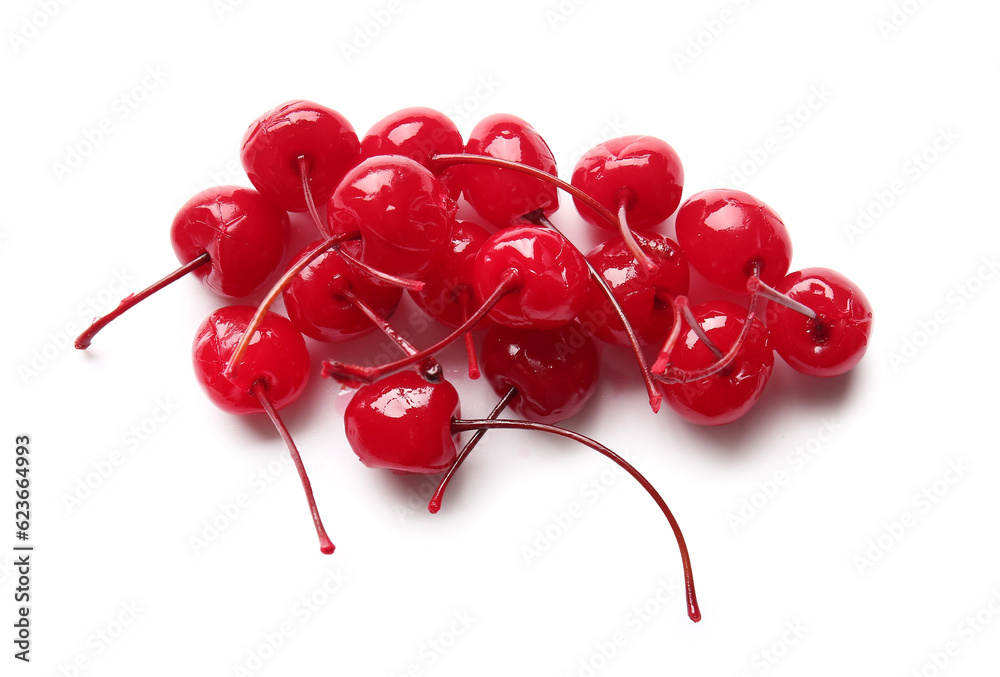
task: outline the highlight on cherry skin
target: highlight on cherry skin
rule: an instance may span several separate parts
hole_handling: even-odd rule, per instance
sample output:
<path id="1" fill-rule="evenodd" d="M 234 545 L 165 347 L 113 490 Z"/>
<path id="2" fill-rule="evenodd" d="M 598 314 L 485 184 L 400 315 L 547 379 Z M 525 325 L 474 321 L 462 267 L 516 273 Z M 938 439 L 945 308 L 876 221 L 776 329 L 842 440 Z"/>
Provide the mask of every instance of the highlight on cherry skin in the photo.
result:
<path id="1" fill-rule="evenodd" d="M 430 171 L 416 161 L 400 155 L 378 155 L 365 160 L 348 172 L 329 199 L 327 217 L 327 235 L 357 231 L 361 233 L 362 261 L 392 275 L 419 279 L 432 265 L 435 252 L 448 246 L 455 220 L 457 205 L 444 185 Z"/>
<path id="2" fill-rule="evenodd" d="M 356 391 L 345 412 L 345 431 L 352 448 L 366 466 L 389 469 L 399 473 L 437 474 L 455 462 L 459 432 L 489 429 L 513 429 L 541 431 L 571 439 L 585 445 L 609 458 L 636 479 L 657 504 L 672 527 L 681 555 L 685 578 L 689 617 L 697 623 L 701 618 L 694 587 L 692 567 L 684 538 L 677 521 L 664 500 L 648 480 L 619 455 L 593 440 L 577 433 L 551 425 L 534 421 L 490 419 L 464 420 L 460 418 L 460 405 L 457 391 L 446 381 L 430 384 L 411 371 L 394 373 Z"/>
<path id="3" fill-rule="evenodd" d="M 634 236 L 653 264 L 650 270 L 642 267 L 621 238 L 613 237 L 600 244 L 588 253 L 586 258 L 594 269 L 603 277 L 625 314 L 641 346 L 662 345 L 674 321 L 673 298 L 689 293 L 690 273 L 686 257 L 676 242 L 664 236 L 649 231 L 635 231 Z M 630 345 L 624 326 L 616 316 L 610 304 L 596 284 L 590 290 L 587 306 L 588 317 L 608 318 L 603 322 L 596 322 L 593 331 L 596 337 L 605 342 L 625 347 Z"/>
<path id="4" fill-rule="evenodd" d="M 872 305 L 860 288 L 840 273 L 826 268 L 808 268 L 787 274 L 773 289 L 774 294 L 764 293 L 769 300 L 766 316 L 771 342 L 776 352 L 794 369 L 804 374 L 823 377 L 837 376 L 847 372 L 858 364 L 866 352 L 873 325 Z"/>
<path id="5" fill-rule="evenodd" d="M 308 209 L 307 198 L 303 190 L 303 178 L 307 179 L 314 201 L 321 204 L 327 201 L 347 171 L 359 162 L 360 145 L 356 132 L 346 118 L 330 108 L 306 100 L 294 100 L 285 103 L 260 116 L 249 126 L 242 140 L 240 156 L 242 164 L 252 184 L 265 197 L 286 211 L 302 212 Z M 307 176 L 302 177 L 300 159 L 304 159 Z"/>
<path id="6" fill-rule="evenodd" d="M 422 107 L 411 107 L 394 112 L 374 124 L 362 139 L 360 151 L 361 161 L 379 155 L 403 155 L 432 170 L 429 160 L 435 154 L 461 153 L 464 149 L 464 142 L 456 125 L 449 117 L 434 109 Z M 461 191 L 461 167 L 444 168 L 435 174 L 447 188 L 452 199 L 457 200 Z"/>
<path id="7" fill-rule="evenodd" d="M 718 372 L 697 381 L 680 383 L 657 382 L 669 406 L 682 418 L 692 423 L 715 426 L 731 423 L 746 415 L 759 399 L 770 377 L 773 366 L 773 354 L 767 329 L 758 317 L 753 316 L 750 330 L 732 361 Z M 746 321 L 747 310 L 729 301 L 716 300 L 695 306 L 689 309 L 701 332 L 712 344 L 707 344 L 695 329 L 690 327 L 674 347 L 671 357 L 672 363 L 680 369 L 693 370 L 709 366 L 735 344 Z"/>
<path id="8" fill-rule="evenodd" d="M 183 266 L 137 294 L 128 295 L 112 312 L 94 321 L 76 340 L 75 348 L 86 349 L 98 332 L 119 316 L 156 292 L 188 274 L 192 274 L 217 295 L 229 298 L 244 298 L 262 287 L 282 263 L 289 238 L 289 221 L 287 213 L 273 205 L 253 189 L 235 186 L 220 186 L 201 191 L 188 200 L 174 216 L 169 230 L 173 251 Z"/>
<path id="9" fill-rule="evenodd" d="M 792 251 L 791 241 L 783 222 L 769 206 L 749 194 L 737 190 L 718 189 L 699 192 L 688 198 L 679 208 L 675 222 L 677 241 L 686 255 L 691 266 L 712 283 L 728 291 L 745 294 L 748 280 L 753 276 L 756 265 L 761 281 L 773 286 L 788 272 Z"/>
<path id="10" fill-rule="evenodd" d="M 249 306 L 226 306 L 212 313 L 197 330 L 193 346 L 193 358 L 195 375 L 211 401 L 222 410 L 232 414 L 266 413 L 284 440 L 298 472 L 320 543 L 321 553 L 331 554 L 334 549 L 321 520 L 309 479 L 296 446 L 277 411 L 295 401 L 303 392 L 309 377 L 310 357 L 304 339 L 287 318 L 274 313 L 268 313 L 256 331 L 255 340 L 250 343 L 241 362 L 239 371 L 232 379 L 224 376 L 224 369 L 257 310 Z"/>
<path id="11" fill-rule="evenodd" d="M 504 228 L 521 222 L 525 214 L 540 210 L 547 216 L 558 209 L 558 198 L 556 186 L 535 178 L 504 169 L 470 165 L 462 168 L 461 182 L 465 199 L 483 219 L 497 228 Z M 485 118 L 474 126 L 464 152 L 513 161 L 539 169 L 551 175 L 557 175 L 556 163 L 551 149 L 534 128 L 521 118 L 506 114 L 495 114 Z"/>

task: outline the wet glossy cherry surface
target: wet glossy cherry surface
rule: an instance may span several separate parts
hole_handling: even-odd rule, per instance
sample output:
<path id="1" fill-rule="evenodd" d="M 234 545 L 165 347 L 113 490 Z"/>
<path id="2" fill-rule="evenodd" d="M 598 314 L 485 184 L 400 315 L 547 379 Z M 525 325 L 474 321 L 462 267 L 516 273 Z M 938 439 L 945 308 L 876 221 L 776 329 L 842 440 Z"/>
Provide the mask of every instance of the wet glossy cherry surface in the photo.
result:
<path id="1" fill-rule="evenodd" d="M 464 321 L 461 298 L 465 294 L 468 311 L 472 312 L 482 304 L 475 292 L 474 285 L 475 261 L 482 246 L 491 236 L 486 230 L 474 223 L 466 221 L 458 221 L 453 229 L 449 245 L 436 253 L 433 266 L 424 277 L 425 286 L 421 291 L 409 293 L 415 304 L 443 325 L 458 328 Z M 487 316 L 476 328 L 485 328 L 493 323 Z"/>
<path id="2" fill-rule="evenodd" d="M 720 425 L 730 423 L 744 416 L 758 400 L 770 376 L 773 366 L 773 353 L 766 328 L 759 318 L 755 318 L 745 343 L 728 366 L 718 373 L 695 382 L 675 384 L 659 384 L 665 399 L 673 410 L 687 421 L 703 425 Z M 746 318 L 746 309 L 727 301 L 711 301 L 691 308 L 693 315 L 710 340 L 723 352 L 729 350 L 736 342 Z M 674 365 L 686 371 L 710 366 L 717 358 L 690 328 L 681 338 L 672 355 Z"/>
<path id="3" fill-rule="evenodd" d="M 840 273 L 824 268 L 809 268 L 789 274 L 775 286 L 776 290 L 803 304 L 819 314 L 815 320 L 773 302 L 769 303 L 766 315 L 768 327 L 774 348 L 788 364 L 798 371 L 812 376 L 837 376 L 850 370 L 861 360 L 867 349 L 873 324 L 873 316 L 871 304 L 860 288 Z"/>
<path id="4" fill-rule="evenodd" d="M 458 436 L 451 433 L 451 420 L 460 417 L 459 397 L 455 388 L 446 380 L 431 385 L 411 369 L 390 375 L 357 390 L 345 412 L 345 431 L 351 447 L 365 465 L 374 468 L 384 468 L 404 473 L 433 474 L 446 470 L 455 459 Z"/>
<path id="5" fill-rule="evenodd" d="M 648 136 L 631 135 L 611 139 L 600 144 L 583 155 L 574 167 L 571 183 L 617 214 L 621 204 L 625 203 L 628 225 L 634 229 L 645 229 L 656 225 L 668 218 L 677 208 L 680 203 L 684 180 L 684 174 L 679 156 L 669 144 L 659 138 Z M 608 229 L 614 227 L 575 197 L 574 202 L 581 216 L 591 224 Z"/>
<path id="6" fill-rule="evenodd" d="M 330 108 L 308 101 L 297 100 L 287 102 L 266 113 L 254 121 L 245 133 L 241 147 L 241 162 L 252 184 L 267 198 L 286 211 L 301 212 L 307 209 L 298 162 L 300 156 L 305 156 L 313 197 L 318 205 L 327 200 L 346 172 L 359 161 L 359 141 L 354 129 L 345 117 Z"/>
<path id="7" fill-rule="evenodd" d="M 289 221 L 287 213 L 275 207 L 255 190 L 233 186 L 222 186 L 201 191 L 186 202 L 177 213 L 171 225 L 170 237 L 175 254 L 182 263 L 187 263 L 207 251 L 211 264 L 201 266 L 192 272 L 211 289 L 222 296 L 238 298 L 253 294 L 282 263 L 289 237 Z"/>
<path id="8" fill-rule="evenodd" d="M 590 274 L 583 256 L 561 236 L 550 230 L 528 226 L 516 226 L 499 231 L 483 244 L 475 264 L 475 287 L 478 298 L 485 299 L 499 286 L 503 274 L 510 269 L 518 270 L 520 277 L 521 289 L 502 298 L 489 313 L 495 322 L 506 326 L 538 328 L 555 328 L 571 322 L 584 307 L 587 301 L 590 282 Z"/>
<path id="9" fill-rule="evenodd" d="M 198 328 L 193 347 L 194 373 L 211 401 L 221 409 L 230 413 L 241 414 L 263 411 L 261 404 L 250 389 L 256 381 L 263 381 L 269 398 L 276 410 L 293 402 L 304 390 L 309 377 L 310 359 L 304 339 L 287 318 L 275 313 L 268 313 L 247 350 L 238 371 L 232 380 L 222 375 L 226 364 L 244 333 L 256 309 L 250 306 L 227 306 L 216 311 Z"/>
<path id="10" fill-rule="evenodd" d="M 768 205 L 747 193 L 734 190 L 718 189 L 699 192 L 687 199 L 678 212 L 676 223 L 677 241 L 687 256 L 691 266 L 711 282 L 729 291 L 740 293 L 746 292 L 747 281 L 753 273 L 752 267 L 755 262 L 760 264 L 760 279 L 773 286 L 787 273 L 792 251 L 790 238 L 782 221 Z"/>
<path id="11" fill-rule="evenodd" d="M 462 182 L 465 198 L 481 217 L 496 227 L 501 228 L 520 222 L 523 215 L 541 209 L 547 216 L 558 208 L 557 187 L 538 179 L 505 169 L 468 165 L 463 168 Z M 528 165 L 555 175 L 557 171 L 554 156 L 544 139 L 525 121 L 513 115 L 497 114 L 483 119 L 473 128 L 465 149 L 467 153 L 487 155 Z"/>

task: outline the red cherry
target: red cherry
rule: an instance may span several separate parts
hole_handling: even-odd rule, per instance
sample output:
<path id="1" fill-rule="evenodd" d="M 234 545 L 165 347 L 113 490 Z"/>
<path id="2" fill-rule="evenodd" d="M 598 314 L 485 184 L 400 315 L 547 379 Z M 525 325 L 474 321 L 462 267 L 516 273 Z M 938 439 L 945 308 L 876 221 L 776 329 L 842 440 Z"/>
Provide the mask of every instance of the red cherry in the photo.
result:
<path id="1" fill-rule="evenodd" d="M 399 155 L 383 155 L 369 158 L 347 173 L 329 201 L 328 210 L 328 225 L 331 233 L 346 233 L 360 230 L 362 241 L 362 260 L 393 275 L 418 277 L 432 266 L 434 252 L 446 246 L 450 238 L 457 206 L 449 196 L 446 188 L 429 170 L 413 160 Z"/>
<path id="2" fill-rule="evenodd" d="M 674 321 L 671 299 L 688 291 L 690 274 L 686 258 L 676 243 L 668 238 L 649 232 L 636 232 L 635 236 L 654 266 L 648 270 L 643 269 L 622 240 L 616 237 L 601 243 L 587 255 L 587 260 L 608 284 L 642 345 L 658 345 L 663 342 Z M 610 303 L 597 285 L 591 287 L 586 316 L 594 322 L 593 334 L 605 342 L 627 347 L 631 345 L 623 325 L 618 319 Z"/>
<path id="3" fill-rule="evenodd" d="M 462 182 L 465 198 L 482 218 L 500 228 L 518 223 L 523 215 L 539 210 L 549 215 L 558 208 L 557 191 L 555 185 L 518 173 L 479 166 L 465 167 Z M 511 115 L 497 114 L 486 117 L 475 126 L 466 145 L 466 153 L 483 155 L 516 162 L 536 168 L 552 175 L 556 175 L 556 164 L 552 152 L 542 137 L 526 121 Z"/>
<path id="4" fill-rule="evenodd" d="M 305 388 L 309 372 L 309 355 L 302 337 L 287 319 L 274 313 L 266 314 L 246 352 L 239 373 L 233 378 L 224 377 L 224 370 L 256 310 L 248 306 L 228 306 L 215 311 L 198 329 L 193 348 L 195 374 L 212 402 L 225 411 L 237 414 L 263 412 L 267 414 L 284 440 L 298 472 L 320 542 L 321 552 L 331 554 L 335 549 L 323 526 L 307 474 L 296 446 L 277 411 L 297 399 Z"/>
<path id="5" fill-rule="evenodd" d="M 502 396 L 512 389 L 518 391 L 509 405 L 523 418 L 546 423 L 555 423 L 575 415 L 582 409 L 596 389 L 599 372 L 598 351 L 593 341 L 584 331 L 577 321 L 556 329 L 529 329 L 494 326 L 484 337 L 481 360 L 484 373 L 496 393 Z"/>
<path id="6" fill-rule="evenodd" d="M 280 409 L 294 401 L 302 393 L 308 380 L 310 358 L 303 338 L 288 319 L 275 313 L 268 313 L 256 331 L 255 338 L 248 346 L 236 374 L 230 379 L 223 375 L 224 367 L 245 332 L 256 309 L 250 306 L 228 306 L 215 311 L 198 329 L 193 348 L 195 373 L 213 403 L 221 409 L 230 413 L 243 414 L 262 411 L 261 405 L 250 389 L 256 381 L 262 381 L 275 408 Z"/>
<path id="7" fill-rule="evenodd" d="M 434 109 L 421 107 L 411 107 L 394 112 L 373 125 L 361 141 L 361 160 L 380 155 L 400 155 L 405 156 L 429 168 L 429 157 L 441 153 L 461 153 L 464 148 L 462 137 L 456 125 L 449 117 Z M 462 189 L 458 181 L 458 169 L 443 169 L 437 176 L 448 188 L 450 196 L 457 200 Z"/>
<path id="8" fill-rule="evenodd" d="M 413 371 L 401 371 L 362 387 L 355 393 L 344 414 L 346 435 L 351 447 L 365 465 L 374 468 L 385 468 L 403 473 L 434 474 L 446 470 L 455 459 L 458 434 L 451 431 L 451 420 L 460 416 L 458 393 L 449 382 L 428 383 Z"/>
<path id="9" fill-rule="evenodd" d="M 680 158 L 670 145 L 656 137 L 631 135 L 605 141 L 583 155 L 577 163 L 572 174 L 572 184 L 593 197 L 615 214 L 624 205 L 629 226 L 634 229 L 647 229 L 664 221 L 677 209 L 681 199 L 684 177 Z M 591 224 L 604 228 L 612 228 L 610 224 L 578 199 L 574 200 L 580 215 Z"/>
<path id="10" fill-rule="evenodd" d="M 281 264 L 286 250 L 289 232 L 287 213 L 275 207 L 252 189 L 233 186 L 222 186 L 205 190 L 195 195 L 182 206 L 173 219 L 170 232 L 171 242 L 176 256 L 185 265 L 143 290 L 126 298 L 110 313 L 98 319 L 76 339 L 75 347 L 85 350 L 99 331 L 120 315 L 157 291 L 192 272 L 210 289 L 220 295 L 235 298 L 250 295 L 263 285 Z"/>
<path id="11" fill-rule="evenodd" d="M 207 251 L 212 265 L 198 268 L 193 273 L 211 289 L 222 296 L 237 298 L 248 296 L 259 289 L 283 261 L 289 237 L 289 216 L 252 189 L 232 186 L 223 186 L 202 191 L 185 203 L 174 218 L 170 232 L 173 249 L 179 261 L 187 262 Z"/>
<path id="12" fill-rule="evenodd" d="M 697 381 L 684 383 L 658 383 L 668 404 L 685 420 L 702 425 L 721 425 L 735 421 L 747 413 L 759 398 L 770 376 L 773 365 L 773 355 L 766 326 L 755 316 L 746 339 L 731 362 L 718 372 Z M 709 366 L 736 343 L 745 322 L 746 309 L 727 301 L 712 301 L 691 308 L 691 313 L 702 331 L 714 345 L 715 351 L 702 340 L 694 329 L 690 329 L 677 344 L 671 355 L 673 364 L 680 369 L 695 370 Z"/>
<path id="13" fill-rule="evenodd" d="M 328 251 L 307 265 L 283 292 L 283 299 L 288 317 L 300 332 L 319 341 L 332 342 L 346 341 L 373 330 L 377 327 L 350 297 L 361 299 L 366 307 L 386 320 L 396 309 L 402 296 L 402 289 L 378 284 L 371 278 L 359 272 L 333 251 Z M 322 242 L 318 240 L 298 254 L 293 261 L 293 266 Z M 344 244 L 345 249 L 358 246 L 356 241 Z"/>
<path id="14" fill-rule="evenodd" d="M 516 226 L 499 231 L 483 244 L 475 264 L 475 290 L 478 298 L 486 299 L 500 285 L 501 277 L 512 268 L 519 273 L 520 288 L 497 302 L 490 312 L 490 317 L 499 324 L 513 327 L 554 328 L 567 324 L 575 318 L 585 306 L 590 285 L 590 273 L 585 259 L 564 237 L 550 230 L 528 226 Z"/>
<path id="15" fill-rule="evenodd" d="M 287 211 L 300 212 L 307 210 L 307 200 L 303 190 L 303 178 L 300 168 L 300 158 L 304 158 L 308 181 L 314 201 L 321 204 L 328 199 L 347 171 L 359 161 L 359 141 L 351 124 L 338 112 L 310 101 L 294 100 L 281 105 L 258 118 L 250 126 L 244 136 L 241 147 L 241 161 L 250 181 L 262 194 Z"/>
<path id="16" fill-rule="evenodd" d="M 759 266 L 759 279 L 772 286 L 787 273 L 791 256 L 791 242 L 783 222 L 769 206 L 749 194 L 734 190 L 719 189 L 703 191 L 692 196 L 681 206 L 676 219 L 677 240 L 692 266 L 708 280 L 729 291 L 745 292 L 748 279 L 754 275 L 754 265 Z"/>
<path id="17" fill-rule="evenodd" d="M 825 268 L 808 268 L 787 275 L 776 286 L 775 291 L 804 306 L 814 317 L 773 302 L 768 305 L 766 318 L 773 347 L 788 364 L 801 373 L 826 377 L 840 375 L 852 369 L 863 357 L 867 349 L 873 322 L 872 305 L 859 287 L 841 274 Z"/>
<path id="18" fill-rule="evenodd" d="M 474 275 L 476 258 L 483 244 L 489 239 L 490 235 L 486 230 L 472 222 L 460 221 L 455 223 L 448 246 L 436 252 L 433 266 L 427 273 L 423 290 L 409 293 L 416 305 L 440 323 L 450 327 L 458 327 L 468 319 L 469 311 L 479 307 L 480 303 L 474 291 Z M 487 317 L 477 328 L 483 328 L 492 323 Z"/>

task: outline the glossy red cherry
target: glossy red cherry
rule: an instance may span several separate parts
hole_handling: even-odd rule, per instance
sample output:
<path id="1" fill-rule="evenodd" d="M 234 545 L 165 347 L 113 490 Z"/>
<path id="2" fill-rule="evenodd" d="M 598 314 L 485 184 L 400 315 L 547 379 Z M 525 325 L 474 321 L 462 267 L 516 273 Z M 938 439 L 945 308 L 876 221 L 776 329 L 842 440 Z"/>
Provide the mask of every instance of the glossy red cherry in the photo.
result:
<path id="1" fill-rule="evenodd" d="M 590 284 L 590 273 L 585 259 L 564 237 L 550 230 L 528 226 L 516 226 L 499 231 L 483 244 L 475 264 L 475 288 L 477 296 L 482 299 L 488 298 L 500 284 L 502 276 L 511 269 L 519 272 L 520 288 L 499 301 L 490 311 L 490 317 L 497 323 L 513 327 L 554 328 L 567 324 L 575 318 L 585 306 Z"/>
<path id="2" fill-rule="evenodd" d="M 251 390 L 255 382 L 262 381 L 275 408 L 280 409 L 294 401 L 303 391 L 308 381 L 310 358 L 303 338 L 288 319 L 275 313 L 268 313 L 259 327 L 253 341 L 249 345 L 237 372 L 231 379 L 223 375 L 224 367 L 247 328 L 256 308 L 249 306 L 227 306 L 216 311 L 198 328 L 193 347 L 194 367 L 197 378 L 213 403 L 221 409 L 230 413 L 243 414 L 263 411 L 260 403 Z"/>
<path id="3" fill-rule="evenodd" d="M 233 186 L 222 186 L 208 189 L 197 194 L 187 201 L 176 214 L 171 226 L 170 236 L 175 255 L 185 265 L 138 293 L 129 295 L 111 312 L 95 321 L 76 339 L 75 348 L 86 349 L 98 332 L 119 316 L 151 295 L 191 272 L 218 295 L 235 298 L 250 295 L 262 286 L 281 264 L 286 250 L 289 233 L 287 214 L 274 206 L 252 189 Z"/>
<path id="4" fill-rule="evenodd" d="M 390 274 L 406 277 L 418 277 L 432 266 L 434 253 L 449 243 L 457 205 L 449 196 L 446 188 L 430 171 L 415 161 L 399 155 L 381 155 L 367 159 L 348 173 L 332 195 L 328 207 L 328 225 L 331 233 L 361 232 L 362 260 Z"/>
<path id="5" fill-rule="evenodd" d="M 484 336 L 481 359 L 483 372 L 496 393 L 502 396 L 513 388 L 518 392 L 509 404 L 521 417 L 545 423 L 555 423 L 575 415 L 581 410 L 596 390 L 599 373 L 598 351 L 593 341 L 577 321 L 559 328 L 548 330 L 513 328 L 496 325 Z"/>
<path id="6" fill-rule="evenodd" d="M 703 191 L 692 196 L 681 206 L 676 219 L 677 240 L 692 266 L 708 280 L 729 291 L 745 292 L 748 279 L 754 274 L 754 266 L 759 266 L 759 278 L 772 287 L 787 273 L 791 256 L 791 242 L 783 222 L 769 206 L 749 194 L 737 190 L 719 189 Z"/>
<path id="7" fill-rule="evenodd" d="M 193 274 L 219 295 L 234 298 L 244 297 L 258 290 L 283 262 L 289 236 L 288 216 L 252 189 L 232 186 L 222 186 L 200 192 L 183 205 L 173 220 L 170 233 L 172 246 L 179 261 L 188 262 L 207 251 L 211 265 L 199 267 Z"/>
<path id="8" fill-rule="evenodd" d="M 316 203 L 322 204 L 328 199 L 346 172 L 359 161 L 359 140 L 351 124 L 339 112 L 309 101 L 295 100 L 286 103 L 264 114 L 251 124 L 244 136 L 241 147 L 241 162 L 252 184 L 267 198 L 288 211 L 299 212 L 307 210 L 307 202 L 303 190 L 303 179 L 300 169 L 300 158 L 304 158 L 312 195 Z"/>
<path id="9" fill-rule="evenodd" d="M 774 287 L 777 292 L 811 310 L 815 317 L 811 317 L 772 301 L 768 306 L 766 317 L 772 344 L 781 357 L 796 370 L 807 375 L 828 377 L 843 374 L 857 365 L 866 352 L 873 323 L 873 314 L 871 304 L 860 288 L 844 276 L 827 268 L 808 268 L 788 275 Z"/>
<path id="10" fill-rule="evenodd" d="M 380 155 L 403 155 L 429 168 L 429 158 L 436 154 L 461 153 L 464 148 L 462 137 L 456 125 L 449 117 L 434 109 L 422 107 L 411 107 L 394 112 L 373 125 L 361 141 L 361 160 Z M 458 168 L 446 168 L 436 175 L 447 186 L 451 197 L 457 199 L 461 191 Z"/>
<path id="11" fill-rule="evenodd" d="M 656 137 L 631 135 L 605 141 L 583 155 L 577 163 L 572 174 L 572 184 L 596 199 L 612 212 L 617 213 L 624 204 L 629 226 L 634 229 L 647 229 L 667 219 L 677 208 L 680 203 L 684 179 L 680 158 L 670 145 Z M 608 222 L 578 200 L 573 199 L 580 214 L 586 221 L 602 228 L 613 228 Z"/>
<path id="12" fill-rule="evenodd" d="M 731 362 L 719 372 L 700 380 L 686 383 L 659 383 L 665 400 L 684 420 L 703 425 L 721 425 L 733 422 L 747 413 L 759 398 L 770 376 L 773 366 L 773 354 L 766 326 L 755 316 L 746 340 Z M 691 308 L 691 312 L 701 329 L 719 351 L 726 352 L 734 345 L 746 320 L 746 310 L 729 301 L 712 301 Z M 682 335 L 672 354 L 672 363 L 680 369 L 693 370 L 708 367 L 720 357 L 701 340 L 692 328 L 687 333 Z"/>
<path id="13" fill-rule="evenodd" d="M 226 412 L 237 414 L 263 412 L 267 414 L 284 440 L 295 465 L 303 487 L 323 554 L 331 554 L 335 549 L 324 528 L 306 471 L 296 446 L 277 411 L 297 399 L 304 389 L 309 376 L 309 355 L 302 337 L 285 317 L 272 313 L 265 316 L 244 356 L 240 371 L 232 379 L 223 375 L 226 365 L 255 312 L 254 308 L 247 306 L 227 306 L 216 311 L 199 327 L 193 346 L 194 367 L 197 378 L 214 404 Z"/>
<path id="14" fill-rule="evenodd" d="M 386 468 L 397 472 L 423 474 L 434 474 L 446 470 L 455 459 L 458 434 L 451 431 L 451 420 L 460 416 L 459 398 L 456 390 L 448 381 L 430 384 L 413 371 L 402 371 L 383 378 L 370 385 L 361 387 L 354 395 L 344 414 L 346 435 L 351 447 L 365 465 L 374 468 Z"/>
<path id="15" fill-rule="evenodd" d="M 557 188 L 550 183 L 512 171 L 480 166 L 466 166 L 462 179 L 465 198 L 481 217 L 496 227 L 501 228 L 520 222 L 523 215 L 539 210 L 548 215 L 558 208 Z M 496 114 L 484 118 L 472 130 L 465 149 L 467 153 L 484 155 L 525 164 L 553 175 L 557 173 L 554 156 L 543 138 L 525 121 L 512 115 Z"/>
<path id="16" fill-rule="evenodd" d="M 586 255 L 593 268 L 604 278 L 625 314 L 640 343 L 645 346 L 662 344 L 674 321 L 672 298 L 687 293 L 690 275 L 686 257 L 674 241 L 651 232 L 636 232 L 635 237 L 654 266 L 648 271 L 639 265 L 622 239 L 615 237 L 602 243 Z M 593 333 L 600 340 L 629 348 L 630 343 L 624 328 L 606 297 L 595 284 L 589 294 L 587 315 L 593 322 Z"/>
<path id="17" fill-rule="evenodd" d="M 474 223 L 466 221 L 457 221 L 448 245 L 435 253 L 433 266 L 426 275 L 424 289 L 409 293 L 415 304 L 443 325 L 457 328 L 467 319 L 469 312 L 479 307 L 480 301 L 474 291 L 475 261 L 482 246 L 491 236 L 486 230 Z M 493 323 L 487 318 L 477 326 L 483 328 Z"/>
<path id="18" fill-rule="evenodd" d="M 360 300 L 369 310 L 386 319 L 396 310 L 402 296 L 402 289 L 378 283 L 349 264 L 334 251 L 328 251 L 307 265 L 282 293 L 286 311 L 294 326 L 305 335 L 320 341 L 331 342 L 345 341 L 374 330 L 376 325 L 351 297 Z M 318 240 L 299 253 L 292 262 L 293 266 L 322 242 Z M 345 249 L 359 249 L 357 241 L 343 244 Z"/>

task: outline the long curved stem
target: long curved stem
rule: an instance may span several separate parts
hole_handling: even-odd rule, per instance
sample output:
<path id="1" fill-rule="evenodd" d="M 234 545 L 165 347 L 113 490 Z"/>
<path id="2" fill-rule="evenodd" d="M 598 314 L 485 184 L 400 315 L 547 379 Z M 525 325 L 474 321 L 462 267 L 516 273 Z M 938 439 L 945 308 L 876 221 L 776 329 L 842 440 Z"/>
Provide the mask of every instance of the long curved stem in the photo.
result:
<path id="1" fill-rule="evenodd" d="M 307 500 L 320 543 L 321 552 L 325 554 L 332 554 L 336 548 L 328 536 L 322 522 L 309 479 L 296 446 L 290 434 L 266 393 L 266 384 L 262 381 L 257 379 L 252 386 L 251 390 L 273 423 L 288 447 L 302 484 Z"/>
<path id="2" fill-rule="evenodd" d="M 465 333 L 465 340 L 468 365 L 468 373 L 470 380 L 477 380 L 480 376 L 480 372 L 475 347 L 471 330 Z M 461 309 L 463 323 L 468 321 L 469 317 L 469 301 L 471 295 L 467 287 L 457 291 L 457 299 Z"/>
<path id="3" fill-rule="evenodd" d="M 322 363 L 322 376 L 333 378 L 353 387 L 356 383 L 370 383 L 384 376 L 420 362 L 460 338 L 480 321 L 501 298 L 516 291 L 521 285 L 520 275 L 516 269 L 511 268 L 504 272 L 497 287 L 469 319 L 442 340 L 414 355 L 386 364 L 375 367 L 347 364 L 336 361 L 327 360 Z"/>
<path id="4" fill-rule="evenodd" d="M 619 231 L 626 247 L 646 273 L 652 273 L 655 267 L 655 265 L 651 259 L 641 248 L 634 235 L 628 225 L 626 202 L 623 200 L 620 205 L 618 215 Z"/>
<path id="5" fill-rule="evenodd" d="M 96 320 L 82 333 L 78 336 L 74 344 L 76 349 L 84 350 L 89 347 L 93 339 L 105 326 L 128 310 L 164 287 L 211 261 L 209 253 L 204 251 L 199 256 L 138 293 L 129 295 L 122 300 L 114 310 Z"/>
<path id="6" fill-rule="evenodd" d="M 322 221 L 318 213 L 312 193 L 311 188 L 308 170 L 308 159 L 303 155 L 297 158 L 298 168 L 302 181 L 302 188 L 308 212 L 313 220 L 320 234 L 325 237 L 329 237 L 330 233 L 326 225 Z"/>
<path id="7" fill-rule="evenodd" d="M 379 270 L 365 263 L 348 252 L 343 247 L 338 247 L 336 250 L 343 260 L 359 270 L 374 278 L 385 282 L 390 285 L 399 287 L 409 291 L 419 292 L 424 288 L 425 284 L 423 281 L 407 279 L 389 274 Z"/>
<path id="8" fill-rule="evenodd" d="M 356 233 L 338 233 L 326 239 L 311 250 L 287 271 L 275 284 L 258 307 L 244 334 L 226 365 L 223 375 L 228 378 L 233 377 L 252 338 L 270 307 L 287 286 L 313 261 L 340 242 L 356 237 Z"/>
<path id="9" fill-rule="evenodd" d="M 346 298 L 367 317 L 378 329 L 398 346 L 408 356 L 418 355 L 419 351 L 399 333 L 382 317 L 371 308 L 346 285 L 335 292 Z M 421 368 L 423 377 L 430 382 L 440 382 L 444 377 L 440 364 L 431 356 L 424 363 Z"/>
<path id="10" fill-rule="evenodd" d="M 452 432 L 485 429 L 509 429 L 541 431 L 561 436 L 585 445 L 607 457 L 618 465 L 636 480 L 655 501 L 670 524 L 678 544 L 683 564 L 687 600 L 688 614 L 692 621 L 697 622 L 702 619 L 696 596 L 692 568 L 686 544 L 679 525 L 663 498 L 642 474 L 624 459 L 616 453 L 592 439 L 576 432 L 550 425 L 532 421 L 479 419 L 471 420 L 453 419 L 451 427 Z"/>
<path id="11" fill-rule="evenodd" d="M 597 271 L 586 257 L 583 257 L 592 278 L 598 285 L 614 311 L 617 318 L 624 328 L 642 375 L 647 392 L 651 409 L 655 413 L 659 411 L 661 404 L 661 395 L 652 380 L 646 360 L 634 330 L 604 277 Z M 573 246 L 575 247 L 547 217 L 540 210 L 525 216 L 530 220 L 557 233 Z"/>
<path id="12" fill-rule="evenodd" d="M 476 430 L 460 452 L 451 466 L 441 480 L 434 494 L 428 504 L 429 513 L 436 514 L 440 509 L 444 494 L 454 474 L 485 434 L 486 428 Z M 512 386 L 488 415 L 487 420 L 495 420 L 506 408 L 518 393 L 517 389 Z"/>

